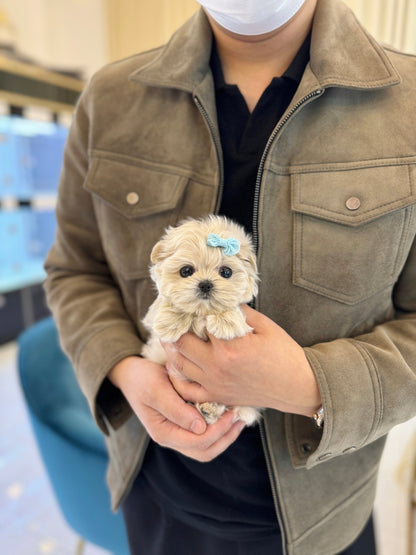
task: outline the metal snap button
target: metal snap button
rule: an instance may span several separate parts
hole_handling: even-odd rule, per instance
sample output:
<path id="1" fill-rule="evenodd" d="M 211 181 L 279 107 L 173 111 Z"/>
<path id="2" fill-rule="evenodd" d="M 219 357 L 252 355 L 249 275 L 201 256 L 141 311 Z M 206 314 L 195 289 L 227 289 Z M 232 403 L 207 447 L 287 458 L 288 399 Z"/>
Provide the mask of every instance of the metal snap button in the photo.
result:
<path id="1" fill-rule="evenodd" d="M 353 446 L 349 448 L 348 448 L 343 451 L 343 454 L 348 454 L 356 451 L 357 449 L 357 447 Z"/>
<path id="2" fill-rule="evenodd" d="M 319 462 L 320 461 L 324 461 L 330 459 L 332 457 L 332 453 L 327 453 L 325 454 L 324 454 L 318 457 Z"/>
<path id="3" fill-rule="evenodd" d="M 139 201 L 139 195 L 135 192 L 129 192 L 126 196 L 126 200 L 128 204 L 133 205 L 137 204 Z"/>
<path id="4" fill-rule="evenodd" d="M 345 203 L 348 210 L 354 211 L 360 208 L 361 204 L 361 202 L 359 198 L 355 197 L 351 197 L 347 199 L 346 203 Z"/>

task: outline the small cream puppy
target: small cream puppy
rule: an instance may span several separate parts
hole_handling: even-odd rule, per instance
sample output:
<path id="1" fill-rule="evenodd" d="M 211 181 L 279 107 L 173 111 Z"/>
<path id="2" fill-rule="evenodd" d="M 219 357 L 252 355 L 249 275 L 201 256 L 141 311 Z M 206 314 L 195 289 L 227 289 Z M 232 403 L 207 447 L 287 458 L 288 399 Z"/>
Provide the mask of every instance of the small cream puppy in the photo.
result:
<path id="1" fill-rule="evenodd" d="M 251 240 L 242 227 L 224 217 L 211 215 L 198 220 L 188 219 L 176 227 L 169 227 L 152 251 L 150 273 L 157 287 L 158 295 L 142 321 L 151 334 L 142 352 L 143 356 L 160 364 L 166 364 L 166 354 L 160 342 L 176 342 L 184 333 L 191 332 L 204 340 L 208 339 L 206 331 L 218 338 L 228 340 L 250 333 L 252 329 L 245 321 L 240 305 L 251 301 L 258 291 L 258 279 L 256 259 Z M 208 424 L 216 422 L 225 410 L 234 410 L 237 419 L 251 426 L 261 418 L 261 409 L 249 407 L 228 407 L 211 401 L 195 405 Z"/>

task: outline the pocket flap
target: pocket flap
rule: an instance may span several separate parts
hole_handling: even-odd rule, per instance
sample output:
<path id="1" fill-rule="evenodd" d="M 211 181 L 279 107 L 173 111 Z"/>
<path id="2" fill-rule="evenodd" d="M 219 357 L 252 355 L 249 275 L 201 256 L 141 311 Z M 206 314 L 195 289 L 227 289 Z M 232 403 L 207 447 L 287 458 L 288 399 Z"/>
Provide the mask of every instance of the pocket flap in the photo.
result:
<path id="1" fill-rule="evenodd" d="M 137 165 L 96 156 L 93 161 L 84 186 L 89 191 L 98 196 L 120 213 L 127 218 L 132 219 L 170 210 L 176 206 L 186 186 L 187 180 L 185 176 L 163 172 L 157 169 L 150 168 L 143 165 Z"/>
<path id="2" fill-rule="evenodd" d="M 327 169 L 321 171 L 299 173 L 293 174 L 292 200 L 293 211 L 352 226 L 356 226 L 373 220 L 383 215 L 412 204 L 416 202 L 415 182 L 415 166 L 408 164 L 352 168 L 340 170 Z"/>

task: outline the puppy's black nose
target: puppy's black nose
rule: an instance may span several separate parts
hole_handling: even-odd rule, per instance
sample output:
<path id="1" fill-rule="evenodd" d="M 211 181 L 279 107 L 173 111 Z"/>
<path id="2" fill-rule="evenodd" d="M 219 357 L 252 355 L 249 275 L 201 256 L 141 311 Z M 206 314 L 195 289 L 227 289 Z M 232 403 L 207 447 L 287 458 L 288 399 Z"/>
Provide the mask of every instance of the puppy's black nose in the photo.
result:
<path id="1" fill-rule="evenodd" d="M 203 280 L 205 281 L 201 281 L 198 285 L 199 289 L 204 295 L 208 295 L 212 289 L 213 288 L 213 284 L 212 282 L 208 280 Z"/>

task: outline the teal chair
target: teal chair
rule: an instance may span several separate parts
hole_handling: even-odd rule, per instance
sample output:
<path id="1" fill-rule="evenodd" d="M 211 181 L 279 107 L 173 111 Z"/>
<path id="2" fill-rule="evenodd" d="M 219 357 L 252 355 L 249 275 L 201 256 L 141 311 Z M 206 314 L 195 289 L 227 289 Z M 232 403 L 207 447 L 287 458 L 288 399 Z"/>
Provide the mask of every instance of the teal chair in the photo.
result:
<path id="1" fill-rule="evenodd" d="M 116 555 L 127 555 L 129 551 L 123 519 L 120 513 L 114 514 L 110 507 L 110 499 L 105 480 L 108 457 L 103 437 L 92 417 L 86 401 L 79 388 L 71 364 L 60 348 L 54 320 L 50 317 L 37 323 L 22 333 L 18 340 L 18 368 L 20 380 L 32 427 L 45 467 L 58 503 L 68 524 L 80 537 L 78 553 L 82 552 L 86 540 Z"/>

